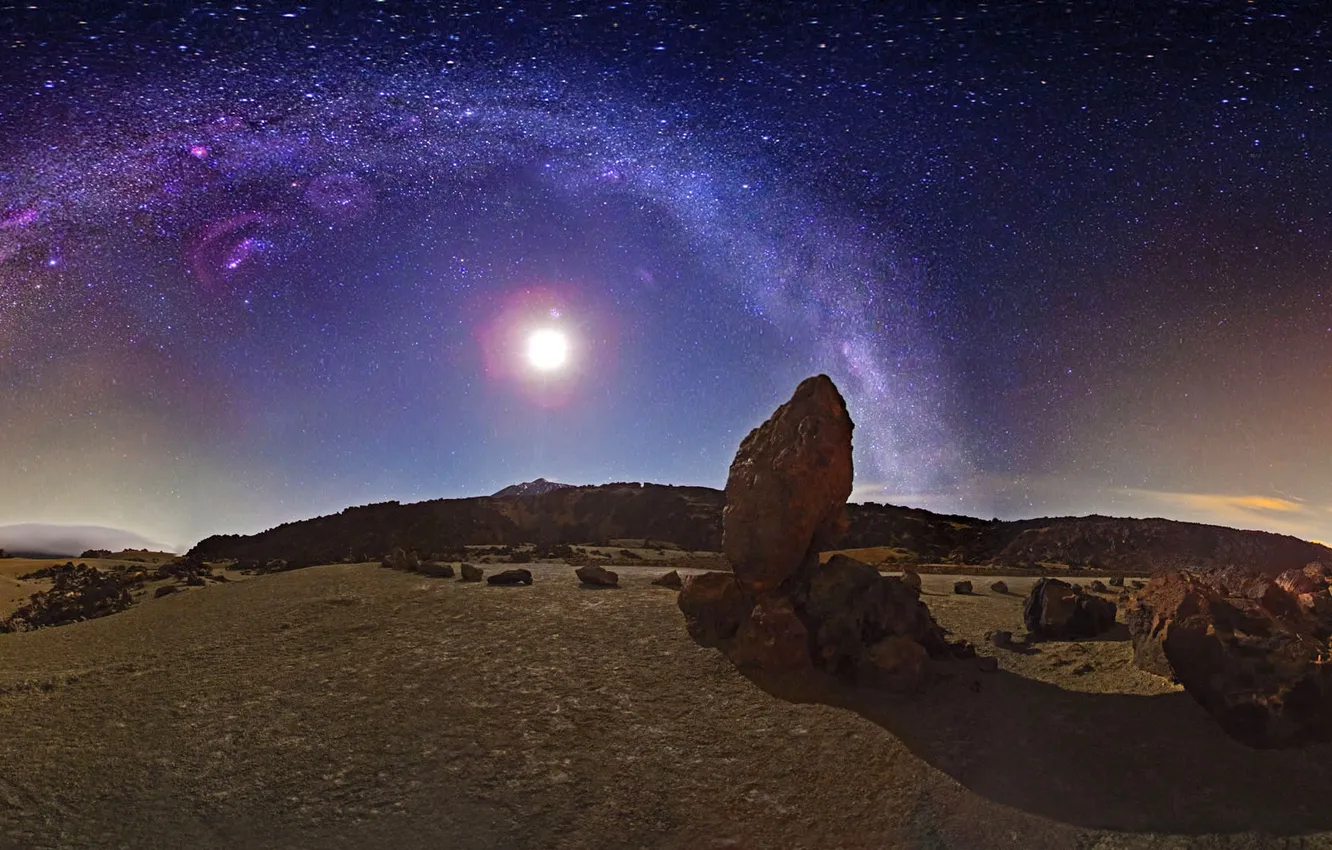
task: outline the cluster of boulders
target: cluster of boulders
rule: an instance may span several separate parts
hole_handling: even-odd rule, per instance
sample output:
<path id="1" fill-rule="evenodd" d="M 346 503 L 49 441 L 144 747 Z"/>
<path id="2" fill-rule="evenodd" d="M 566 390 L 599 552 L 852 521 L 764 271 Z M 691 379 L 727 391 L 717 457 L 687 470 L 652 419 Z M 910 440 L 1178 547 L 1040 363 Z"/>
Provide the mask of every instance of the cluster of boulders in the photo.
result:
<path id="1" fill-rule="evenodd" d="M 0 620 L 0 633 L 26 631 L 102 617 L 125 610 L 132 604 L 130 589 L 131 583 L 123 577 L 95 569 L 82 564 L 68 563 L 40 570 L 41 577 L 53 579 L 53 588 L 32 595 L 28 604 L 22 606 L 8 617 Z"/>
<path id="2" fill-rule="evenodd" d="M 974 656 L 974 647 L 949 643 L 919 596 L 919 581 L 881 575 L 875 567 L 838 555 L 821 565 L 818 554 L 844 530 L 844 506 L 852 488 L 851 421 L 843 399 L 830 379 L 822 375 L 802 381 L 792 398 L 744 439 L 730 468 L 723 517 L 723 549 L 734 573 L 711 572 L 688 578 L 677 599 L 690 635 L 700 644 L 721 649 L 736 665 L 781 674 L 823 670 L 852 681 L 902 690 L 918 687 L 927 676 L 930 659 L 957 654 Z"/>
<path id="3" fill-rule="evenodd" d="M 432 559 L 421 559 L 416 552 L 407 552 L 399 547 L 381 560 L 381 567 L 441 578 L 454 578 L 455 571 L 452 565 Z M 502 571 L 486 578 L 482 568 L 470 563 L 462 562 L 459 568 L 459 580 L 465 582 L 479 582 L 484 578 L 490 585 L 531 585 L 533 581 L 532 573 L 527 569 L 519 568 Z"/>
<path id="4" fill-rule="evenodd" d="M 157 580 L 174 580 L 189 586 L 204 586 L 208 580 L 219 581 L 226 581 L 225 576 L 214 574 L 212 566 L 196 558 L 185 556 L 159 566 L 152 572 L 151 577 Z"/>
<path id="5" fill-rule="evenodd" d="M 1271 577 L 1239 569 L 1206 572 L 1179 570 L 1157 575 L 1135 594 L 1125 618 L 1132 637 L 1135 664 L 1146 671 L 1176 680 L 1234 738 L 1255 747 L 1278 748 L 1332 740 L 1332 591 L 1332 572 L 1316 563 Z"/>

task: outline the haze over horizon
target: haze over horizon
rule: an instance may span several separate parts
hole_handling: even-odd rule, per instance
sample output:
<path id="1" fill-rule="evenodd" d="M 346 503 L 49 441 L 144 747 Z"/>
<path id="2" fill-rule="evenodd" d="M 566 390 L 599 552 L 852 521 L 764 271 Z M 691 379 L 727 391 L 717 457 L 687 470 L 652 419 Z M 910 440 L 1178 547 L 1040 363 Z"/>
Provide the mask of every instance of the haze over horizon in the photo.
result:
<path id="1" fill-rule="evenodd" d="M 1332 135 L 1328 135 L 1332 61 L 1316 5 L 1164 3 L 1147 10 L 1114 4 L 932 3 L 927 13 L 782 4 L 494 4 L 473 9 L 385 2 L 336 13 L 294 3 L 200 3 L 117 10 L 97 3 L 0 8 L 0 465 L 0 524 L 102 525 L 182 548 L 212 533 L 245 533 L 370 502 L 479 495 L 538 477 L 579 484 L 626 480 L 722 486 L 737 443 L 810 373 L 831 374 L 856 420 L 855 499 L 1003 519 L 1064 515 L 1160 516 L 1332 540 L 1332 461 L 1324 434 L 1332 416 Z"/>

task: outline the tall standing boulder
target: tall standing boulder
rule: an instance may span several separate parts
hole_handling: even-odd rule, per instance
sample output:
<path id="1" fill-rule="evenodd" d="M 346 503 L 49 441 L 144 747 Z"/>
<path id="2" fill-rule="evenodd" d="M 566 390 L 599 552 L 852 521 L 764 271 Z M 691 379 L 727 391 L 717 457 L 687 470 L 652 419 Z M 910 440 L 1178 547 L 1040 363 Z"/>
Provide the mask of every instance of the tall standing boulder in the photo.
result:
<path id="1" fill-rule="evenodd" d="M 851 492 L 853 475 L 851 440 L 853 425 L 840 392 L 825 374 L 802 380 L 791 399 L 743 440 L 730 468 L 725 491 L 727 503 L 723 513 L 723 549 L 740 584 L 754 597 L 778 590 L 821 547 L 845 530 L 844 506 Z"/>
<path id="2" fill-rule="evenodd" d="M 919 598 L 919 583 L 881 575 L 876 568 L 838 554 L 822 565 L 819 555 L 843 530 L 845 504 L 852 484 L 852 424 L 841 396 L 826 375 L 802 381 L 792 398 L 744 439 L 730 468 L 726 494 L 723 547 L 735 573 L 710 573 L 688 579 L 677 599 L 691 636 L 700 644 L 721 649 L 737 665 L 770 673 L 803 675 L 819 669 L 856 682 L 900 690 L 916 689 L 926 678 L 930 658 L 953 650 Z"/>

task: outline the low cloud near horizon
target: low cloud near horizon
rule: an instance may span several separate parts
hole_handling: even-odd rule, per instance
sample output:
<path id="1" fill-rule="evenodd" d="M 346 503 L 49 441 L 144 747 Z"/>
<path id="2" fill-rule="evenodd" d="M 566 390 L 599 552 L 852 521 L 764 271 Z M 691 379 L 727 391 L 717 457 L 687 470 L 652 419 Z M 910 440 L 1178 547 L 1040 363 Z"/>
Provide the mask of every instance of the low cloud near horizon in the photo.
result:
<path id="1" fill-rule="evenodd" d="M 104 549 L 114 551 L 126 549 L 145 549 L 155 551 L 175 551 L 174 547 L 154 541 L 128 530 L 98 526 L 30 523 L 0 526 L 0 549 L 12 552 L 36 552 L 73 557 L 89 549 Z"/>

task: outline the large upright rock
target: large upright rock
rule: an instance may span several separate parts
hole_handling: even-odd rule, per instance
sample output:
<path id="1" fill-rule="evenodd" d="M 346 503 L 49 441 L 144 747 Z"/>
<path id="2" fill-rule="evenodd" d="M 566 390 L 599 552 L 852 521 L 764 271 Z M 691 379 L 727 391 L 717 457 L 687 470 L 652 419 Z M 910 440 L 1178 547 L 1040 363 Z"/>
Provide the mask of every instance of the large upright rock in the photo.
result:
<path id="1" fill-rule="evenodd" d="M 1146 671 L 1175 679 L 1232 737 L 1253 747 L 1280 748 L 1332 740 L 1332 652 L 1328 639 L 1329 623 L 1318 616 L 1312 601 L 1306 608 L 1301 597 L 1318 598 L 1317 582 L 1286 574 L 1278 579 L 1232 571 L 1217 576 L 1179 570 L 1154 577 L 1136 595 L 1125 617 L 1133 643 L 1135 664 Z"/>
<path id="2" fill-rule="evenodd" d="M 735 573 L 709 573 L 688 579 L 677 599 L 691 636 L 700 644 L 721 649 L 736 665 L 769 673 L 802 675 L 820 669 L 854 682 L 899 690 L 913 690 L 925 681 L 931 658 L 954 650 L 919 598 L 919 578 L 882 577 L 876 568 L 838 554 L 822 565 L 818 553 L 841 532 L 844 505 L 852 487 L 851 422 L 842 399 L 828 377 L 820 375 L 802 382 L 791 400 L 744 440 L 731 467 L 724 516 L 724 547 Z"/>
<path id="3" fill-rule="evenodd" d="M 740 584 L 754 597 L 776 590 L 825 544 L 844 529 L 844 507 L 852 488 L 853 473 L 851 447 L 852 423 L 841 395 L 827 375 L 818 375 L 801 382 L 791 399 L 744 439 L 730 468 L 726 489 L 727 504 L 723 513 L 723 549 Z"/>

